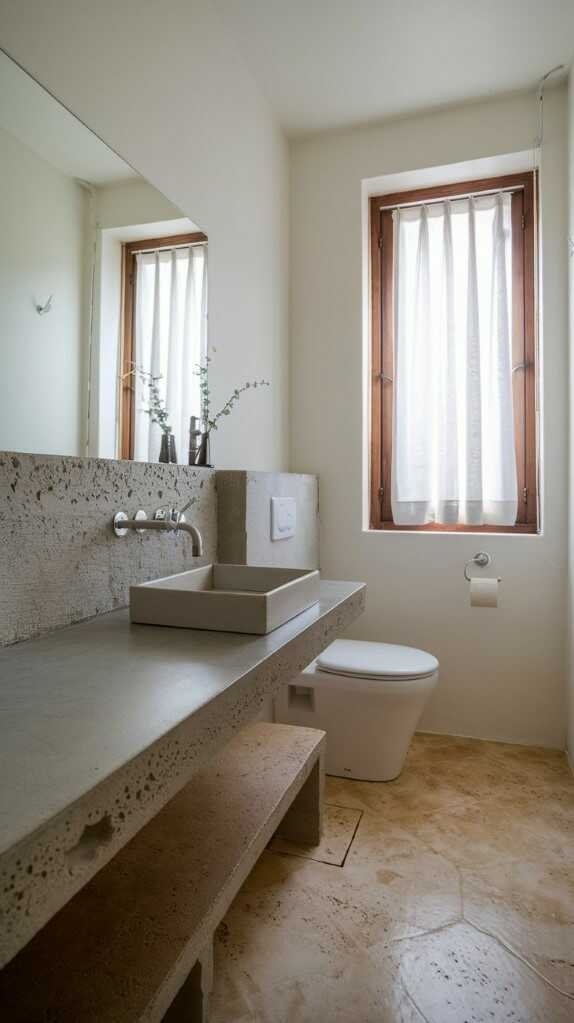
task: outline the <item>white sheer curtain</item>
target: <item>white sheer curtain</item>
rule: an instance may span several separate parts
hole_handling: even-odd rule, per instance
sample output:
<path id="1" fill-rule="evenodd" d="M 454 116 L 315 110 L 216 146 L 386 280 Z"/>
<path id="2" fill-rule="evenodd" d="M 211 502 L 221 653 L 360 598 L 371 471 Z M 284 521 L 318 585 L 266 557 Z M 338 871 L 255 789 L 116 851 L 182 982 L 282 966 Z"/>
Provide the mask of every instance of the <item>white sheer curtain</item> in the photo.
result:
<path id="1" fill-rule="evenodd" d="M 188 453 L 190 416 L 200 413 L 199 382 L 194 371 L 206 353 L 207 295 L 207 245 L 193 245 L 179 248 L 136 254 L 135 361 L 137 367 L 161 378 L 158 383 L 161 395 L 169 412 L 169 422 L 175 437 L 178 463 L 187 463 Z M 157 461 L 161 442 L 161 432 L 144 410 L 149 406 L 149 391 L 137 373 L 136 378 L 134 460 Z"/>
<path id="2" fill-rule="evenodd" d="M 517 512 L 517 484 L 513 424 L 511 338 L 511 199 L 507 193 L 400 209 L 394 212 L 396 245 L 395 283 L 396 307 L 392 481 L 392 508 L 395 524 L 418 525 L 426 523 L 514 525 Z"/>

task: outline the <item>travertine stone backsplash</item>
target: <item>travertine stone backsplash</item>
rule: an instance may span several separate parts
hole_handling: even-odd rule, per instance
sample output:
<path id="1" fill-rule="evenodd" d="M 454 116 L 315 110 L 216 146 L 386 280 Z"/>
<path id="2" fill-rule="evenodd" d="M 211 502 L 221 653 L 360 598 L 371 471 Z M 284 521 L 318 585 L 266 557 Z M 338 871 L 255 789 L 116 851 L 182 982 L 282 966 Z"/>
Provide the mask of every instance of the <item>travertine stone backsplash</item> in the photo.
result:
<path id="1" fill-rule="evenodd" d="M 128 604 L 130 584 L 180 571 L 192 566 L 190 537 L 182 535 L 132 534 L 117 539 L 110 526 L 114 513 L 121 509 L 131 515 L 142 507 L 150 516 L 157 507 L 168 504 L 179 508 L 192 497 L 193 501 L 186 518 L 200 528 L 204 541 L 204 561 L 215 560 L 217 544 L 217 513 L 214 471 L 181 466 L 1 452 L 0 457 L 0 646 L 29 638 Z"/>

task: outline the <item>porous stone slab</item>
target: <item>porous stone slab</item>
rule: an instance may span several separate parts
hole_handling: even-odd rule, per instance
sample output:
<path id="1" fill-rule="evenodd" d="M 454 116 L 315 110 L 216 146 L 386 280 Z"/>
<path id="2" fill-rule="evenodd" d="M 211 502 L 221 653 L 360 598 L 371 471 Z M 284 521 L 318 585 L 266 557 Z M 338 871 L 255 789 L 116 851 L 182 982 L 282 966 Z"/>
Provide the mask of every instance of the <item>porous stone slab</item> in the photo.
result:
<path id="1" fill-rule="evenodd" d="M 152 818 L 238 729 L 257 715 L 265 700 L 308 664 L 364 610 L 365 584 L 322 580 L 319 603 L 265 637 L 130 625 L 127 611 L 114 612 L 0 652 L 0 773 L 3 783 L 0 793 L 0 965 L 6 962 Z"/>
<path id="2" fill-rule="evenodd" d="M 0 646 L 25 640 L 128 604 L 130 585 L 178 572 L 217 559 L 217 515 L 214 471 L 175 465 L 0 452 Z M 189 535 L 129 534 L 122 538 L 116 537 L 111 527 L 114 514 L 121 509 L 132 515 L 141 508 L 151 516 L 156 508 L 165 505 L 180 507 L 192 501 L 186 518 L 200 529 L 204 542 L 204 559 L 192 559 Z"/>
<path id="3" fill-rule="evenodd" d="M 162 1020 L 207 1019 L 204 1009 L 209 994 L 212 934 L 277 827 L 289 837 L 319 841 L 324 773 L 324 732 L 314 729 L 259 723 L 245 728 L 88 884 L 0 974 L 0 1015 L 13 1023 L 36 1023 L 48 1019 L 53 1023 L 158 1023 Z M 187 1009 L 186 979 L 202 952 L 207 976 L 187 994 L 202 995 L 199 1007 L 193 998 L 194 1015 L 168 1010 L 179 991 Z"/>

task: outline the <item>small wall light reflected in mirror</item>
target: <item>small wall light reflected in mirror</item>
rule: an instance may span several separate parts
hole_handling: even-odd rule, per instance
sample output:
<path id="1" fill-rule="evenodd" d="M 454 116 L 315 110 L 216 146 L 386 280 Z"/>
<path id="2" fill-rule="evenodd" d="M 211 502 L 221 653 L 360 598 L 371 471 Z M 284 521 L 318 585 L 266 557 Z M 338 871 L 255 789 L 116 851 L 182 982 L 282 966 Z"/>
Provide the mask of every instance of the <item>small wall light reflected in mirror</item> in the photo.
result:
<path id="1" fill-rule="evenodd" d="M 35 306 L 38 315 L 42 315 L 46 314 L 51 311 L 53 298 L 53 294 L 51 294 L 45 304 L 41 305 L 36 303 Z"/>

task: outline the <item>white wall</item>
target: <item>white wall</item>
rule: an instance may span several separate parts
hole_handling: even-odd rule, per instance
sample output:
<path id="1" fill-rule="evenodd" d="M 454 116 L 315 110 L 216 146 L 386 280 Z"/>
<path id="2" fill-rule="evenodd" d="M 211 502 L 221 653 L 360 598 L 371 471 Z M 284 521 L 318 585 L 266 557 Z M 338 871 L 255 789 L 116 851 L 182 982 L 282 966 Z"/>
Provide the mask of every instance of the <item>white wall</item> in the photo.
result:
<path id="1" fill-rule="evenodd" d="M 173 220 L 182 217 L 181 211 L 145 180 L 136 178 L 129 181 L 98 187 L 96 191 L 96 218 L 98 226 L 101 230 L 138 224 L 142 224 Z"/>
<path id="2" fill-rule="evenodd" d="M 567 378 L 566 315 L 565 95 L 563 90 L 547 90 L 542 182 L 544 270 L 545 532 L 543 536 L 408 534 L 362 531 L 362 324 L 361 181 L 379 175 L 529 149 L 537 132 L 535 96 L 512 97 L 305 140 L 294 145 L 292 163 L 292 471 L 320 474 L 321 569 L 329 577 L 364 579 L 368 584 L 367 611 L 350 632 L 355 637 L 393 641 L 430 649 L 441 662 L 441 683 L 421 725 L 430 730 L 562 747 L 565 739 L 564 687 L 565 683 L 567 488 L 566 382 Z M 482 547 L 494 555 L 494 570 L 504 578 L 498 610 L 470 609 L 463 563 Z"/>
<path id="3" fill-rule="evenodd" d="M 568 752 L 572 768 L 574 771 L 574 410 L 574 228 L 574 69 L 571 67 L 568 92 L 568 198 L 569 242 L 571 249 L 569 263 L 570 332 L 570 392 L 569 396 L 570 424 L 570 460 L 568 477 L 570 486 L 569 501 L 569 546 L 568 569 L 568 616 L 569 638 L 568 693 Z"/>
<path id="4" fill-rule="evenodd" d="M 87 346 L 83 342 L 84 333 L 83 314 L 84 235 L 86 224 L 86 193 L 77 183 L 53 167 L 11 135 L 0 129 L 0 296 L 1 322 L 0 347 L 0 449 L 76 455 L 82 452 L 84 401 L 83 384 Z M 39 316 L 34 304 L 44 304 L 52 293 L 54 297 L 51 312 Z"/>
<path id="5" fill-rule="evenodd" d="M 96 4 L 81 0 L 29 0 L 24 6 L 11 0 L 0 0 L 3 47 L 209 235 L 210 340 L 217 350 L 213 362 L 214 405 L 241 381 L 259 376 L 272 380 L 272 387 L 247 396 L 215 438 L 213 453 L 216 466 L 284 470 L 288 460 L 287 250 L 288 158 L 286 143 L 266 103 L 239 56 L 210 0 L 165 0 L 161 3 L 143 4 L 138 0 L 101 0 Z"/>

